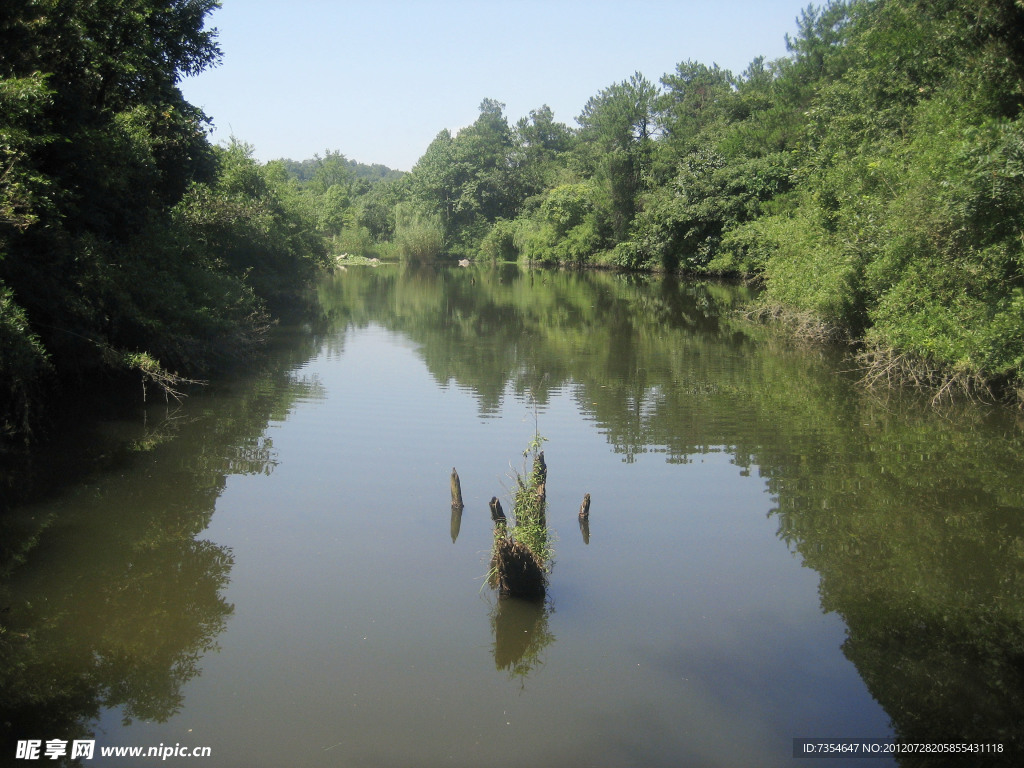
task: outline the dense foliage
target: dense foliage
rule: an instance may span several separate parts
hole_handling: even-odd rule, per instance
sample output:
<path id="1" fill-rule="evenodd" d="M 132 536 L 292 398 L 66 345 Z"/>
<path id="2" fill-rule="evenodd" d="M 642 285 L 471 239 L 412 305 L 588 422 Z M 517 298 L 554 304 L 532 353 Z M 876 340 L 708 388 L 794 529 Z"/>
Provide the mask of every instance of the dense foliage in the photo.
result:
<path id="1" fill-rule="evenodd" d="M 687 60 L 652 84 L 639 72 L 604 89 L 586 104 L 574 129 L 556 122 L 546 106 L 511 127 L 497 101 L 486 99 L 477 122 L 454 135 L 442 131 L 409 176 L 387 189 L 391 205 L 433 237 L 434 248 L 462 256 L 760 277 L 767 310 L 798 319 L 821 334 L 858 339 L 877 378 L 1022 397 L 1024 384 L 1024 6 L 1020 0 L 837 0 L 802 11 L 786 57 L 773 61 L 756 58 L 742 74 Z M 395 239 L 393 220 L 371 228 L 376 239 Z M 370 209 L 380 221 L 383 188 Z"/>
<path id="2" fill-rule="evenodd" d="M 215 31 L 204 28 L 205 17 L 220 4 L 212 0 L 13 0 L 4 4 L 0 27 L 0 438 L 24 437 L 39 425 L 39 406 L 79 381 L 137 376 L 166 385 L 207 374 L 245 356 L 259 343 L 280 301 L 325 262 L 329 237 L 342 229 L 337 209 L 349 193 L 318 166 L 342 165 L 344 180 L 351 172 L 343 157 L 320 161 L 308 185 L 323 194 L 301 191 L 280 164 L 259 165 L 246 145 L 210 146 L 205 115 L 183 99 L 177 83 L 220 60 Z"/>

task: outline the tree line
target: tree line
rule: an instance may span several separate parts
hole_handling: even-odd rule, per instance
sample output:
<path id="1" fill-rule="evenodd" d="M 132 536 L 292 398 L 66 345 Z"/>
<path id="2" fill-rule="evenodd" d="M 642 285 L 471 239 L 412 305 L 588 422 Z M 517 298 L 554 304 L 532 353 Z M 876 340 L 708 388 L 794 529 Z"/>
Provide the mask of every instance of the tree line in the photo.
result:
<path id="1" fill-rule="evenodd" d="M 408 176 L 376 186 L 357 203 L 356 225 L 373 240 L 411 259 L 449 253 L 464 257 L 754 277 L 765 286 L 760 313 L 794 322 L 802 333 L 857 341 L 870 379 L 1024 400 L 1024 6 L 1013 0 L 837 0 L 801 11 L 785 57 L 772 61 L 756 57 L 742 73 L 688 60 L 653 83 L 638 72 L 589 99 L 573 127 L 557 122 L 546 105 L 511 125 L 497 100 L 484 99 L 476 122 L 455 134 L 441 130 Z"/>
<path id="2" fill-rule="evenodd" d="M 37 425 L 40 407 L 77 381 L 139 377 L 173 388 L 178 381 L 208 376 L 251 355 L 290 296 L 341 252 L 410 259 L 458 257 L 754 277 L 763 285 L 762 314 L 797 321 L 805 332 L 857 341 L 874 378 L 1024 399 L 1024 8 L 1014 0 L 837 0 L 801 11 L 784 58 L 757 58 L 741 73 L 686 60 L 654 83 L 638 72 L 595 93 L 570 127 L 543 105 L 511 124 L 500 101 L 484 98 L 476 122 L 456 133 L 442 129 L 408 175 L 352 162 L 336 151 L 304 161 L 256 162 L 251 147 L 235 140 L 222 147 L 209 143 L 209 117 L 183 99 L 178 83 L 221 60 L 215 32 L 204 24 L 217 0 L 9 0 L 0 29 L 0 437 L 21 439 Z"/>

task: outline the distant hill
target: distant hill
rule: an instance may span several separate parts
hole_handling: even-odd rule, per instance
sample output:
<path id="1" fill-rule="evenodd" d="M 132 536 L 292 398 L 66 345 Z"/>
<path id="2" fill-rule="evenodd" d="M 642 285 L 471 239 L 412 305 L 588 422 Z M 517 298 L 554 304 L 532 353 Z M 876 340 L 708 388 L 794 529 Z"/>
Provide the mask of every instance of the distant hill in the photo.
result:
<path id="1" fill-rule="evenodd" d="M 394 170 L 380 164 L 372 164 L 368 165 L 351 159 L 346 159 L 345 162 L 351 171 L 355 179 L 368 182 L 372 184 L 377 182 L 397 179 L 405 175 L 404 171 Z M 318 155 L 313 158 L 297 161 L 283 158 L 278 161 L 282 163 L 290 175 L 300 181 L 307 181 L 311 179 L 322 161 Z"/>

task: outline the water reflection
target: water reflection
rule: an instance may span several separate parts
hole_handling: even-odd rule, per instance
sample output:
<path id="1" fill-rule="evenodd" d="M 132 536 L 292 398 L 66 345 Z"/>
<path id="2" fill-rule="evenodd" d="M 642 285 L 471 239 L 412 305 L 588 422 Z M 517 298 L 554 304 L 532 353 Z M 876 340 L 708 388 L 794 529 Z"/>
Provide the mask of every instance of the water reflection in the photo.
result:
<path id="1" fill-rule="evenodd" d="M 463 509 L 462 507 L 453 505 L 451 509 L 450 528 L 450 533 L 452 542 L 455 543 L 458 537 L 460 531 L 462 519 Z"/>
<path id="2" fill-rule="evenodd" d="M 0 600 L 7 608 L 0 645 L 0 688 L 4 700 L 3 754 L 13 754 L 13 741 L 30 737 L 84 738 L 102 708 L 119 708 L 126 723 L 138 719 L 162 723 L 182 707 L 182 687 L 200 672 L 200 658 L 213 647 L 233 609 L 221 596 L 234 561 L 230 550 L 195 537 L 205 524 L 208 489 L 187 489 L 178 483 L 159 502 L 137 497 L 119 482 L 100 483 L 89 489 L 91 498 L 68 500 L 81 511 L 58 515 L 62 535 L 41 534 L 45 557 L 26 556 L 0 588 Z"/>
<path id="3" fill-rule="evenodd" d="M 742 477 L 759 471 L 775 499 L 779 538 L 821 577 L 821 608 L 842 615 L 849 631 L 843 650 L 891 717 L 897 735 L 911 741 L 1000 740 L 1012 754 L 1024 749 L 1024 726 L 1016 715 L 1024 704 L 1024 542 L 1024 438 L 1010 414 L 972 409 L 960 414 L 936 414 L 910 395 L 882 402 L 857 388 L 841 360 L 842 351 L 796 349 L 767 329 L 751 327 L 728 312 L 746 298 L 746 289 L 718 284 L 560 272 L 538 275 L 505 267 L 476 270 L 473 283 L 469 271 L 351 273 L 321 289 L 324 302 L 345 307 L 350 323 L 378 323 L 412 338 L 435 380 L 473 391 L 481 415 L 493 413 L 510 391 L 525 402 L 531 394 L 543 409 L 557 390 L 572 390 L 584 418 L 594 423 L 626 464 L 656 452 L 668 463 L 684 464 L 711 454 L 726 452 Z M 580 520 L 581 536 L 589 543 L 588 521 Z"/>
<path id="4" fill-rule="evenodd" d="M 721 310 L 743 301 L 750 291 L 741 287 L 659 281 L 597 273 L 547 272 L 540 276 L 507 264 L 474 270 L 447 270 L 425 267 L 396 270 L 350 271 L 320 285 L 320 300 L 338 323 L 364 327 L 372 322 L 407 336 L 419 345 L 424 362 L 439 385 L 455 384 L 477 396 L 481 417 L 498 411 L 509 386 L 518 396 L 532 392 L 541 406 L 549 402 L 550 394 L 573 382 L 586 383 L 580 372 L 596 373 L 599 385 L 611 391 L 590 393 L 623 398 L 633 415 L 649 416 L 654 401 L 647 382 L 656 383 L 664 371 L 663 362 L 651 358 L 652 348 L 664 348 L 669 332 L 678 340 L 686 337 L 688 347 L 717 341 L 722 331 Z M 708 388 L 706 375 L 693 386 Z M 633 439 L 634 450 L 646 447 L 640 439 Z"/>
<path id="5" fill-rule="evenodd" d="M 715 695 L 695 693 L 704 670 L 694 668 L 703 637 L 714 650 L 712 672 L 740 667 L 751 645 L 710 634 L 704 607 L 739 599 L 726 578 L 700 549 L 726 540 L 720 558 L 741 557 L 744 531 L 717 529 L 705 540 L 675 536 L 681 523 L 696 522 L 700 496 L 680 500 L 673 482 L 695 477 L 710 456 L 731 471 L 727 479 L 693 481 L 698 493 L 713 497 L 739 478 L 758 475 L 767 489 L 779 546 L 817 574 L 821 611 L 838 615 L 846 627 L 841 649 L 888 716 L 897 735 L 912 742 L 1002 742 L 1006 752 L 985 759 L 985 765 L 1013 765 L 1024 745 L 1024 522 L 1024 443 L 1019 423 L 994 409 L 938 415 L 908 398 L 881 402 L 854 387 L 831 352 L 794 349 L 765 329 L 751 328 L 728 312 L 750 293 L 744 287 L 592 273 L 531 273 L 508 267 L 456 270 L 425 268 L 352 270 L 319 286 L 322 314 L 303 332 L 287 338 L 276 367 L 235 385 L 231 398 L 200 392 L 181 409 L 111 427 L 119 436 L 91 454 L 82 485 L 62 492 L 56 480 L 72 459 L 40 461 L 41 491 L 0 523 L 0 701 L 4 702 L 3 738 L 84 736 L 102 708 L 116 708 L 128 719 L 162 720 L 182 708 L 182 686 L 198 676 L 234 608 L 224 598 L 235 553 L 203 538 L 230 475 L 287 475 L 267 424 L 284 422 L 302 401 L 320 403 L 332 393 L 302 366 L 315 354 L 328 361 L 345 351 L 346 329 L 380 326 L 409 340 L 438 388 L 473 393 L 469 408 L 493 427 L 507 400 L 575 406 L 583 429 L 607 443 L 628 487 L 601 489 L 600 536 L 590 539 L 589 519 L 577 516 L 587 556 L 615 565 L 601 597 L 610 617 L 630 614 L 637 624 L 608 630 L 602 651 L 613 655 L 636 643 L 612 636 L 664 624 L 669 635 L 690 619 L 689 631 L 661 649 L 666 683 L 648 677 L 630 692 L 650 708 L 686 690 L 689 717 Z M 490 610 L 494 668 L 522 681 L 540 667 L 553 643 L 549 604 L 496 599 Z M 368 570 L 401 535 L 413 540 L 407 549 L 426 559 L 416 517 L 364 542 L 342 514 L 328 516 L 336 529 L 310 515 L 294 522 L 327 552 L 349 544 Z M 664 575 L 675 604 L 647 625 L 636 595 L 650 594 L 649 573 Z M 594 607 L 560 597 L 563 642 L 570 646 Z M 335 502 L 335 489 L 317 469 L 311 448 L 305 491 L 325 509 Z M 343 625 L 387 602 L 374 595 L 352 595 L 335 618 Z M 407 589 L 406 565 L 397 557 L 377 576 L 390 599 Z M 666 549 L 640 552 L 630 529 L 650 530 L 657 523 Z M 414 464 L 421 447 L 394 459 L 394 441 L 366 462 Z M 449 534 L 465 546 L 476 531 L 453 508 Z M 733 685 L 745 694 L 762 684 L 760 667 Z M 450 577 L 451 550 L 444 549 L 429 574 Z M 769 704 L 786 699 L 793 682 L 781 682 L 763 697 Z M 478 611 L 469 618 L 483 637 L 479 652 L 487 656 L 486 628 Z M 289 557 L 308 557 L 309 543 L 300 536 Z M 20 486 L 24 473 L 2 476 L 4 491 Z M 686 549 L 691 561 L 656 571 Z M 560 524 L 572 525 L 574 495 Z M 652 510 L 649 491 L 669 508 Z M 366 458 L 350 452 L 339 467 Z M 622 726 L 640 729 L 639 715 Z M 590 586 L 581 578 L 574 597 Z"/>
<path id="6" fill-rule="evenodd" d="M 316 390 L 279 368 L 261 371 L 235 386 L 228 397 L 216 391 L 194 393 L 184 407 L 172 409 L 153 407 L 94 425 L 91 440 L 75 440 L 47 447 L 46 460 L 19 466 L 22 506 L 2 516 L 3 549 L 0 570 L 0 702 L 0 755 L 11 756 L 19 739 L 88 739 L 102 710 L 117 709 L 123 721 L 165 722 L 183 708 L 183 687 L 201 674 L 203 656 L 217 649 L 217 641 L 234 609 L 223 597 L 234 562 L 232 550 L 202 538 L 230 474 L 270 475 L 278 462 L 272 440 L 263 433 L 269 420 Z M 65 489 L 54 473 L 73 463 L 81 475 L 79 484 Z"/>
<path id="7" fill-rule="evenodd" d="M 493 653 L 496 670 L 507 672 L 510 679 L 519 679 L 524 685 L 526 679 L 543 665 L 543 653 L 556 639 L 549 627 L 549 618 L 553 610 L 548 600 L 535 601 L 506 597 L 497 599 L 489 616 L 494 636 Z"/>
<path id="8" fill-rule="evenodd" d="M 584 545 L 589 545 L 590 541 L 590 524 L 589 517 L 581 517 L 578 518 L 578 522 Z"/>
<path id="9" fill-rule="evenodd" d="M 805 428 L 813 424 L 821 452 L 777 450 L 770 459 L 777 468 L 770 482 L 778 498 L 779 536 L 821 575 L 822 608 L 842 615 L 848 629 L 842 652 L 855 664 L 872 693 L 892 718 L 897 735 L 909 742 L 946 740 L 955 732 L 957 740 L 1003 744 L 1007 752 L 992 761 L 1010 765 L 1024 747 L 1024 728 L 1017 714 L 1024 705 L 1024 512 L 1024 488 L 1011 477 L 1020 471 L 1020 433 L 989 430 L 984 422 L 999 418 L 993 413 L 964 414 L 953 423 L 924 411 L 893 412 L 890 405 L 861 400 L 859 413 L 829 414 L 837 405 L 817 400 L 805 417 Z M 849 428 L 849 415 L 857 419 L 857 429 Z M 909 757 L 903 764 L 919 764 Z"/>

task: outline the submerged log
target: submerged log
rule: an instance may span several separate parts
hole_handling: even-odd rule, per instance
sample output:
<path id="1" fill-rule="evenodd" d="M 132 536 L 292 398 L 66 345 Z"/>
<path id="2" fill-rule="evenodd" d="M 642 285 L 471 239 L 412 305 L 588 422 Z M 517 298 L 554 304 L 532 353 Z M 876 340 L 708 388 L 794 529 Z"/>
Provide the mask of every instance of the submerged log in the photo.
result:
<path id="1" fill-rule="evenodd" d="M 453 467 L 451 475 L 451 505 L 453 510 L 462 510 L 464 507 L 459 476 L 455 468 Z"/>

